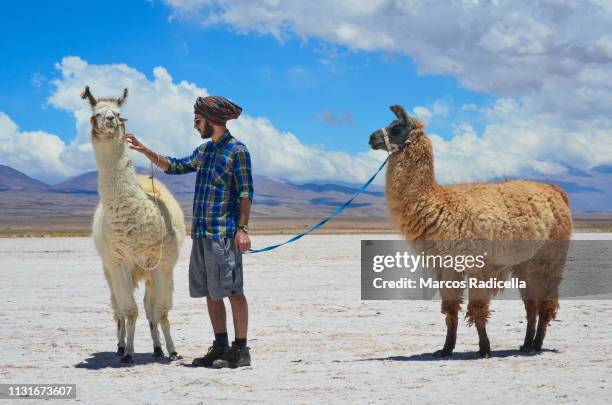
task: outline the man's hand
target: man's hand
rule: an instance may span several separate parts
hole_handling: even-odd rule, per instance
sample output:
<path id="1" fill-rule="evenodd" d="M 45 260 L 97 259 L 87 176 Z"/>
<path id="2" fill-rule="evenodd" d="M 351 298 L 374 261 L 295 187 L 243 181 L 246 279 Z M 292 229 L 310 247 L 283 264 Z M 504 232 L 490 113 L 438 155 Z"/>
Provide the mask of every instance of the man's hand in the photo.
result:
<path id="1" fill-rule="evenodd" d="M 245 230 L 239 228 L 236 234 L 235 238 L 235 242 L 240 251 L 243 253 L 249 250 L 251 246 L 251 242 L 248 233 L 244 231 Z"/>
<path id="2" fill-rule="evenodd" d="M 129 147 L 130 149 L 135 150 L 141 153 L 145 153 L 148 149 L 145 145 L 140 142 L 134 135 L 135 134 L 127 133 L 125 136 L 127 143 L 128 141 Z"/>
<path id="3" fill-rule="evenodd" d="M 135 150 L 139 152 L 144 154 L 151 162 L 159 167 L 165 171 L 169 169 L 169 164 L 168 159 L 164 157 L 149 149 L 136 138 L 134 134 L 126 133 L 125 138 L 128 144 L 130 149 Z"/>

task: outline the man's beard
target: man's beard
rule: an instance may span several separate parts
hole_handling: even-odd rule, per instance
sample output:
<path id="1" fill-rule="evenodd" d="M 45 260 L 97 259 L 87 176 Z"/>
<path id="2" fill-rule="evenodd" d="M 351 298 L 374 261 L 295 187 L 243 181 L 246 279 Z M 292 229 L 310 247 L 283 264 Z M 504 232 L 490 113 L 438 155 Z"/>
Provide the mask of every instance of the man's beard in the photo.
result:
<path id="1" fill-rule="evenodd" d="M 205 123 L 204 131 L 201 135 L 202 140 L 203 139 L 207 139 L 212 137 L 214 130 L 213 125 L 208 122 Z"/>

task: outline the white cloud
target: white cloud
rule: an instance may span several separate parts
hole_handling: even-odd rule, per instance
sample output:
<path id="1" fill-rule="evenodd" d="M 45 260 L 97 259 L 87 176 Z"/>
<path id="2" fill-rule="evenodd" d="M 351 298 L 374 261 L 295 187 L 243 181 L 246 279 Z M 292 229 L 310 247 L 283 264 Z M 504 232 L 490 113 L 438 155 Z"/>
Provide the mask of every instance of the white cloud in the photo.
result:
<path id="1" fill-rule="evenodd" d="M 457 125 L 452 139 L 446 140 L 436 134 L 431 134 L 436 164 L 436 173 L 441 181 L 453 183 L 460 182 L 483 181 L 503 177 L 545 177 L 554 178 L 568 173 L 569 167 L 587 170 L 612 160 L 612 137 L 608 131 L 599 129 L 574 131 L 568 131 L 538 120 L 531 117 L 523 111 L 521 106 L 510 99 L 500 99 L 491 108 L 479 109 L 489 122 L 481 134 L 477 134 L 473 127 L 466 123 Z"/>
<path id="2" fill-rule="evenodd" d="M 95 97 L 110 97 L 119 96 L 123 88 L 127 87 L 131 92 L 121 114 L 128 118 L 127 130 L 136 134 L 150 147 L 162 150 L 170 154 L 184 153 L 197 143 L 198 139 L 193 129 L 193 104 L 196 97 L 208 95 L 206 90 L 186 81 L 175 83 L 169 73 L 162 67 L 154 67 L 152 80 L 148 79 L 145 74 L 124 64 L 91 65 L 78 57 L 66 57 L 56 65 L 62 77 L 52 82 L 55 88 L 48 101 L 50 105 L 67 111 L 73 114 L 76 121 L 76 135 L 70 146 L 89 144 L 90 125 L 89 118 L 91 114 L 89 104 L 78 96 L 85 86 L 89 85 Z M 89 155 L 90 168 L 95 166 Z"/>
<path id="3" fill-rule="evenodd" d="M 609 28 L 612 24 L 612 5 L 606 0 L 587 0 L 568 2 L 552 0 L 499 2 L 466 1 L 354 0 L 271 1 L 267 0 L 166 0 L 175 10 L 174 17 L 185 18 L 195 16 L 205 24 L 228 24 L 238 31 L 270 34 L 282 40 L 295 35 L 301 38 L 318 37 L 328 42 L 355 50 L 392 52 L 410 56 L 421 74 L 450 74 L 467 88 L 493 94 L 501 98 L 488 107 L 466 104 L 463 110 L 481 114 L 485 126 L 479 134 L 467 123 L 458 123 L 450 141 L 432 133 L 438 178 L 445 182 L 484 180 L 507 176 L 554 176 L 567 170 L 567 166 L 585 169 L 612 162 L 612 41 Z M 89 108 L 77 95 L 87 83 L 98 97 L 118 95 L 123 87 L 130 87 L 131 95 L 124 112 L 129 119 L 128 128 L 155 150 L 174 155 L 187 154 L 200 140 L 191 127 L 193 101 L 197 95 L 207 95 L 206 89 L 185 81 L 175 82 L 163 67 L 154 68 L 152 78 L 124 64 L 92 65 L 77 57 L 66 57 L 57 66 L 61 75 L 49 100 L 50 104 L 74 114 L 76 125 L 75 137 L 67 146 L 58 136 L 41 131 L 24 132 L 6 115 L 0 112 L 0 162 L 46 180 L 56 179 L 96 168 L 89 140 Z M 301 143 L 295 135 L 277 129 L 266 118 L 244 115 L 229 126 L 250 147 L 256 172 L 297 180 L 324 179 L 362 181 L 375 169 L 383 154 L 367 151 L 355 156 L 340 152 L 327 152 L 318 147 Z M 414 107 L 414 113 L 426 120 L 448 115 L 448 105 L 437 101 L 431 105 Z"/>
<path id="4" fill-rule="evenodd" d="M 443 2 L 435 1 L 385 0 L 361 2 L 350 0 L 277 1 L 259 0 L 238 0 L 230 2 L 222 0 L 165 0 L 174 10 L 174 16 L 182 18 L 199 18 L 205 24 L 227 24 L 242 32 L 268 33 L 282 39 L 295 35 L 302 38 L 315 37 L 356 50 L 394 52 L 410 55 L 422 74 L 449 74 L 454 76 L 467 88 L 491 93 L 503 97 L 515 97 L 533 113 L 546 113 L 578 125 L 587 117 L 606 115 L 612 107 L 612 48 L 609 28 L 612 24 L 612 9 L 605 1 L 589 0 L 566 2 L 552 0 L 488 2 L 460 1 Z"/>
<path id="5" fill-rule="evenodd" d="M 319 148 L 302 144 L 296 136 L 289 132 L 280 132 L 265 118 L 256 118 L 245 115 L 237 120 L 228 122 L 229 130 L 238 135 L 248 146 L 253 157 L 253 163 L 258 174 L 269 174 L 277 177 L 300 181 L 305 180 L 339 180 L 352 182 L 364 180 L 370 176 L 382 160 L 384 153 L 371 151 L 365 151 L 356 155 L 351 155 L 344 152 L 327 152 Z M 367 146 L 367 138 L 364 138 L 364 146 Z"/>
<path id="6" fill-rule="evenodd" d="M 14 168 L 42 180 L 50 180 L 65 177 L 73 173 L 71 167 L 62 160 L 61 155 L 66 146 L 58 136 L 42 131 L 19 131 L 18 126 L 4 113 L 0 111 L 0 163 Z"/>
<path id="7" fill-rule="evenodd" d="M 181 156 L 188 154 L 202 141 L 192 127 L 194 98 L 207 94 L 206 89 L 185 81 L 176 82 L 164 68 L 156 67 L 150 80 L 141 72 L 124 64 L 92 65 L 77 57 L 65 57 L 57 66 L 61 76 L 53 82 L 54 89 L 48 101 L 51 106 L 69 111 L 75 118 L 75 136 L 67 145 L 58 136 L 41 131 L 22 132 L 6 114 L 0 113 L 0 163 L 9 165 L 43 180 L 52 181 L 96 169 L 89 138 L 89 105 L 78 96 L 85 85 L 90 85 L 94 94 L 99 97 L 119 95 L 123 87 L 130 87 L 130 97 L 122 114 L 129 118 L 128 129 L 154 150 L 168 155 Z M 610 164 L 612 159 L 612 138 L 605 128 L 598 127 L 569 130 L 529 114 L 524 105 L 511 98 L 502 98 L 489 107 L 463 106 L 482 115 L 488 123 L 479 134 L 467 122 L 456 125 L 453 138 L 448 140 L 431 133 L 436 159 L 436 174 L 443 183 L 488 180 L 496 177 L 523 176 L 556 176 L 567 172 L 569 166 L 587 170 L 597 165 Z M 276 128 L 267 118 L 249 116 L 248 109 L 240 118 L 228 124 L 232 132 L 247 144 L 251 151 L 256 174 L 267 175 L 299 181 L 320 179 L 361 182 L 370 176 L 384 157 L 384 153 L 367 150 L 367 137 L 363 139 L 364 152 L 354 155 L 339 151 L 326 151 L 320 146 L 303 144 L 296 135 Z M 414 112 L 422 117 L 448 115 L 448 104 L 438 100 L 431 105 L 415 107 Z M 134 152 L 138 165 L 149 164 L 142 156 Z M 382 175 L 376 183 L 384 181 Z M 389 122 L 394 118 L 389 112 Z"/>
<path id="8" fill-rule="evenodd" d="M 446 117 L 448 115 L 449 109 L 448 105 L 447 105 L 443 102 L 439 100 L 436 100 L 433 104 L 432 108 L 435 115 Z"/>
<path id="9" fill-rule="evenodd" d="M 6 164 L 35 177 L 48 181 L 55 181 L 90 170 L 95 170 L 95 162 L 90 141 L 90 106 L 78 96 L 85 86 L 89 85 L 95 97 L 117 97 L 125 86 L 130 89 L 130 96 L 121 114 L 128 118 L 127 130 L 135 134 L 148 146 L 160 153 L 173 156 L 188 156 L 202 140 L 193 128 L 193 104 L 196 97 L 208 95 L 206 90 L 186 81 L 176 83 L 168 72 L 162 67 L 155 67 L 151 81 L 142 73 L 124 64 L 92 65 L 78 57 L 65 57 L 56 67 L 62 76 L 53 82 L 54 89 L 48 101 L 50 105 L 64 110 L 74 115 L 76 131 L 73 140 L 66 145 L 58 136 L 39 131 L 33 132 L 19 132 L 15 123 L 6 114 L 0 113 L 0 163 Z M 240 119 L 227 123 L 230 130 L 250 148 L 255 174 L 272 175 L 292 180 L 332 179 L 348 181 L 362 181 L 371 174 L 385 154 L 368 151 L 355 156 L 342 152 L 324 151 L 320 147 L 303 144 L 293 133 L 278 131 L 266 117 L 253 117 L 244 112 Z M 137 164 L 147 165 L 148 161 L 138 153 L 132 152 Z M 364 138 L 364 150 L 368 140 Z"/>
<path id="10" fill-rule="evenodd" d="M 412 111 L 416 116 L 416 117 L 424 121 L 425 122 L 429 122 L 429 121 L 432 117 L 432 112 L 427 108 L 423 106 L 415 106 Z"/>
<path id="11" fill-rule="evenodd" d="M 470 181 L 506 176 L 546 176 L 565 171 L 567 165 L 587 169 L 599 164 L 612 164 L 612 60 L 612 5 L 606 0 L 586 0 L 567 2 L 554 0 L 480 1 L 457 0 L 448 2 L 400 0 L 358 1 L 350 0 L 274 1 L 264 0 L 165 0 L 173 9 L 175 18 L 197 18 L 204 24 L 226 24 L 239 31 L 270 34 L 282 40 L 294 36 L 304 39 L 315 38 L 353 50 L 376 51 L 408 55 L 422 74 L 447 74 L 456 77 L 465 88 L 494 94 L 500 98 L 489 106 L 464 105 L 464 111 L 480 113 L 484 129 L 478 134 L 467 126 L 458 124 L 453 139 L 447 141 L 434 135 L 439 177 L 447 181 Z M 437 102 L 432 105 L 415 107 L 412 112 L 426 121 L 449 114 L 445 102 Z"/>
<path id="12" fill-rule="evenodd" d="M 437 98 L 431 105 L 425 106 L 417 106 L 412 109 L 413 114 L 418 118 L 425 122 L 425 123 L 429 123 L 434 117 L 445 117 L 448 115 L 449 109 L 448 101 L 443 101 Z"/>

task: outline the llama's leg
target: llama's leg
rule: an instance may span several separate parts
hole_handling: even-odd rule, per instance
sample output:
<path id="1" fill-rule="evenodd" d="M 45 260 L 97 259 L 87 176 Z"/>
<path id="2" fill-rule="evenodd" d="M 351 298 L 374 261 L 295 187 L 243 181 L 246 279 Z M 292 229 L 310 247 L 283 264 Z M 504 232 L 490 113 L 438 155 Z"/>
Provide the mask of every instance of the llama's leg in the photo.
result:
<path id="1" fill-rule="evenodd" d="M 114 293 L 111 293 L 111 300 L 115 316 L 114 317 L 116 322 L 117 330 L 117 355 L 123 356 L 125 352 L 126 343 L 125 339 L 126 335 L 126 325 L 125 318 L 120 314 L 118 310 Z"/>
<path id="2" fill-rule="evenodd" d="M 178 356 L 172 337 L 171 338 L 170 323 L 167 315 L 172 307 L 173 283 L 173 276 L 172 269 L 166 270 L 161 270 L 159 269 L 155 271 L 156 303 L 156 312 L 164 337 L 166 344 L 166 346 L 170 360 L 175 360 L 180 357 Z"/>
<path id="3" fill-rule="evenodd" d="M 164 355 L 161 345 L 158 324 L 158 319 L 155 306 L 156 294 L 155 282 L 152 276 L 150 275 L 146 282 L 144 300 L 144 305 L 147 318 L 149 325 L 154 348 L 153 355 L 155 357 L 160 357 Z"/>
<path id="4" fill-rule="evenodd" d="M 537 332 L 534 340 L 533 347 L 536 351 L 542 351 L 543 341 L 545 337 L 547 328 L 550 322 L 556 317 L 556 313 L 559 308 L 559 304 L 558 299 L 548 299 L 539 302 L 539 316 L 537 328 Z"/>
<path id="5" fill-rule="evenodd" d="M 117 355 L 123 356 L 125 349 L 126 344 L 125 341 L 125 318 L 120 314 L 112 283 L 110 274 L 108 266 L 104 266 L 104 272 L 105 278 L 108 284 L 111 295 L 111 306 L 113 313 L 114 318 L 117 328 Z"/>
<path id="6" fill-rule="evenodd" d="M 539 277 L 542 281 L 540 282 L 539 299 L 540 297 L 538 312 L 539 317 L 536 334 L 533 346 L 536 351 L 541 351 L 547 328 L 550 322 L 555 319 L 559 306 L 559 289 L 562 278 L 562 274 L 565 267 L 566 258 L 569 247 L 569 241 L 550 241 L 544 246 L 547 248 L 543 253 L 545 266 L 540 270 L 543 274 Z"/>
<path id="7" fill-rule="evenodd" d="M 134 287 L 133 285 L 131 271 L 127 269 L 124 269 L 124 277 L 126 280 L 126 286 L 129 294 L 125 311 L 126 321 L 126 332 L 127 336 L 126 347 L 126 353 L 122 360 L 129 363 L 133 362 L 132 357 L 134 353 L 134 346 L 135 326 L 138 315 L 137 305 L 134 298 Z"/>
<path id="8" fill-rule="evenodd" d="M 489 314 L 489 305 L 490 301 L 487 299 L 470 299 L 468 305 L 466 316 L 468 319 L 468 325 L 475 324 L 479 337 L 479 354 L 481 358 L 487 358 L 491 357 L 490 343 L 486 331 L 486 324 Z"/>
<path id="9" fill-rule="evenodd" d="M 138 309 L 134 297 L 134 289 L 131 271 L 132 266 L 123 265 L 115 271 L 111 272 L 110 277 L 117 304 L 119 314 L 125 321 L 124 327 L 125 331 L 124 336 L 127 335 L 127 339 L 123 356 L 120 360 L 125 363 L 133 363 L 135 323 L 138 315 Z M 120 329 L 119 333 L 123 333 Z M 122 325 L 119 325 L 121 330 Z"/>
<path id="10" fill-rule="evenodd" d="M 533 298 L 538 294 L 531 287 L 535 287 L 529 280 L 528 276 L 530 273 L 531 262 L 528 262 L 518 266 L 513 269 L 513 277 L 515 277 L 526 284 L 526 288 L 520 289 L 520 293 L 525 307 L 527 323 L 525 337 L 523 345 L 520 347 L 520 351 L 525 352 L 533 352 L 533 342 L 535 334 L 536 325 L 538 310 L 538 300 Z"/>
<path id="11" fill-rule="evenodd" d="M 457 334 L 458 320 L 458 315 L 461 305 L 462 300 L 448 300 L 442 299 L 441 312 L 446 315 L 447 334 L 443 348 L 433 353 L 434 356 L 438 357 L 451 356 L 455 347 Z"/>
<path id="12" fill-rule="evenodd" d="M 538 300 L 533 300 L 523 299 L 524 304 L 526 313 L 527 324 L 525 337 L 524 344 L 520 347 L 520 351 L 525 352 L 529 352 L 533 351 L 533 343 L 535 334 L 537 314 L 538 312 Z"/>

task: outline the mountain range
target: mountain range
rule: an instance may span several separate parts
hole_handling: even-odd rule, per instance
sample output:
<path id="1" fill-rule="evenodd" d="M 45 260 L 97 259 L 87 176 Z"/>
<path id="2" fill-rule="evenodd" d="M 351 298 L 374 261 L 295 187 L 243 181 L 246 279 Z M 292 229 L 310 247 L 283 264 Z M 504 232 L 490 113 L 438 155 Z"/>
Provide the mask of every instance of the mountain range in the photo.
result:
<path id="1" fill-rule="evenodd" d="M 54 223 L 58 228 L 63 223 L 72 221 L 83 222 L 90 221 L 98 201 L 97 186 L 97 171 L 88 172 L 71 178 L 58 184 L 48 185 L 8 166 L 0 165 L 0 231 L 12 229 L 29 228 L 28 222 L 37 222 Z M 359 185 L 327 183 L 312 183 L 298 184 L 272 177 L 254 175 L 255 194 L 251 217 L 275 219 L 306 218 L 322 218 L 330 213 L 343 203 L 358 190 Z M 383 187 L 371 186 L 366 192 L 357 198 L 345 214 L 351 217 L 386 219 L 387 213 Z M 191 217 L 191 213 L 195 180 L 195 173 L 177 176 L 167 175 L 158 169 L 154 176 L 166 185 L 174 195 L 183 209 L 187 220 Z M 150 175 L 150 170 L 138 168 L 139 174 Z"/>
<path id="2" fill-rule="evenodd" d="M 72 223 L 89 224 L 98 201 L 97 188 L 97 171 L 92 171 L 68 179 L 58 184 L 49 185 L 8 166 L 0 165 L 0 231 L 31 229 L 33 223 L 52 224 L 54 228 L 69 227 Z M 351 197 L 360 188 L 358 184 L 313 182 L 300 184 L 272 177 L 254 175 L 255 196 L 252 212 L 252 218 L 274 219 L 319 218 L 326 216 Z M 557 183 L 569 192 L 575 217 L 612 219 L 611 209 L 595 210 L 589 209 L 584 202 L 601 201 L 604 207 L 612 194 L 612 172 L 606 172 L 597 177 L 599 183 L 579 182 L 572 177 L 549 182 Z M 358 197 L 342 215 L 362 222 L 387 220 L 387 210 L 383 187 L 371 185 L 368 190 Z M 154 176 L 166 185 L 178 200 L 188 220 L 191 215 L 195 177 L 194 173 L 177 176 L 167 175 L 158 170 Z M 140 174 L 150 175 L 149 169 L 137 168 Z M 610 182 L 600 180 L 602 175 L 610 177 Z M 577 179 L 589 179 L 583 173 Z"/>

